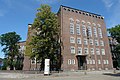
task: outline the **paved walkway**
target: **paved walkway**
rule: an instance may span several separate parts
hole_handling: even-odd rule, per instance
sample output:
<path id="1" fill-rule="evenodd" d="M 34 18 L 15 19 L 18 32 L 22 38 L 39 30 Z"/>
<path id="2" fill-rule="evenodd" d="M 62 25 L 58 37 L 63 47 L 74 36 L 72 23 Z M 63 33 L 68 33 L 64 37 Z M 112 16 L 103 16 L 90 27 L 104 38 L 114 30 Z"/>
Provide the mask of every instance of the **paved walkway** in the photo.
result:
<path id="1" fill-rule="evenodd" d="M 120 71 L 118 71 L 115 73 L 112 72 L 114 71 L 88 71 L 86 75 L 85 76 L 85 72 L 83 71 L 80 71 L 76 72 L 68 72 L 54 73 L 53 74 L 49 76 L 45 76 L 42 74 L 31 74 L 17 73 L 0 72 L 0 80 L 120 80 Z"/>

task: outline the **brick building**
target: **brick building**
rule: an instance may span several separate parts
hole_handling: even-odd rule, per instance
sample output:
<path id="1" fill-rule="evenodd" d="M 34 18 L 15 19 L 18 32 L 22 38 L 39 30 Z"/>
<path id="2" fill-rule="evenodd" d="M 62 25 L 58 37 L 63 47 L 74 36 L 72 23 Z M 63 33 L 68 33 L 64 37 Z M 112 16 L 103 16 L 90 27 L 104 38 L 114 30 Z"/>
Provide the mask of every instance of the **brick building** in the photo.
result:
<path id="1" fill-rule="evenodd" d="M 112 60 L 111 55 L 108 38 L 107 36 L 106 27 L 104 20 L 104 19 L 105 18 L 100 15 L 92 13 L 89 12 L 76 9 L 64 6 L 60 6 L 60 8 L 57 14 L 58 16 L 61 29 L 61 33 L 60 38 L 62 44 L 61 49 L 61 70 L 67 71 L 66 70 L 72 71 L 77 70 L 85 70 L 83 69 L 92 70 L 103 70 L 112 69 Z M 28 35 L 27 39 L 26 44 L 30 41 L 30 36 L 31 36 L 33 31 L 31 31 L 30 26 L 31 28 L 30 24 L 28 30 Z M 25 70 L 29 68 L 30 69 L 31 69 L 29 66 L 31 63 L 28 57 L 25 62 L 25 66 L 24 68 Z M 30 53 L 28 50 L 27 53 Z"/>
<path id="2" fill-rule="evenodd" d="M 104 20 L 104 19 L 105 18 L 100 15 L 84 11 L 68 7 L 64 6 L 61 6 L 58 13 L 60 25 L 61 27 L 61 41 L 63 45 L 61 47 L 61 54 L 62 58 L 61 65 L 61 69 L 66 70 L 81 70 L 85 69 L 90 70 L 103 70 L 112 69 L 112 62 L 111 55 L 108 38 L 107 36 L 106 27 Z"/>

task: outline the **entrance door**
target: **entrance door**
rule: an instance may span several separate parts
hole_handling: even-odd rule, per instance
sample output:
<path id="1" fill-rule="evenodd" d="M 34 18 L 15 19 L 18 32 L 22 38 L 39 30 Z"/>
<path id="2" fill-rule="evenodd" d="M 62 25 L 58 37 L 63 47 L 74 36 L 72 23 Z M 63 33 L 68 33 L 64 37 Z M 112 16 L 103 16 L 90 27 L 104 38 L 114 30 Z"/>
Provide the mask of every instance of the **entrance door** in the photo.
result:
<path id="1" fill-rule="evenodd" d="M 86 70 L 86 56 L 77 56 L 78 62 L 78 70 Z"/>

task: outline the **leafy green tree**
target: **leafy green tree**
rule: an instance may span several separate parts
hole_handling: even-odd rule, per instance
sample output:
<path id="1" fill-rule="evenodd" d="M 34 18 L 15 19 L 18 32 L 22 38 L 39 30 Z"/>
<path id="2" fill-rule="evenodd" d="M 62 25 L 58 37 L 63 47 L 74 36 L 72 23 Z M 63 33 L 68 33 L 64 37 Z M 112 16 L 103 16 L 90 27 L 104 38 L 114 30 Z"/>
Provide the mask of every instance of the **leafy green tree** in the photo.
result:
<path id="1" fill-rule="evenodd" d="M 118 44 L 116 45 L 114 45 L 114 50 L 112 50 L 112 53 L 114 53 L 116 57 L 116 59 L 118 63 L 117 63 L 120 68 L 120 25 L 116 25 L 116 26 L 109 29 L 108 30 L 108 31 L 110 35 L 113 39 L 117 40 Z M 115 65 L 116 65 L 116 64 L 115 63 Z"/>
<path id="2" fill-rule="evenodd" d="M 5 53 L 5 58 L 7 59 L 7 63 L 10 68 L 10 70 L 13 70 L 15 65 L 15 61 L 16 55 L 17 57 L 19 53 L 19 49 L 18 51 L 19 47 L 18 43 L 21 39 L 21 37 L 17 34 L 15 33 L 17 32 L 7 32 L 9 33 L 2 34 L 0 37 L 0 42 L 1 46 L 5 47 L 1 50 Z"/>
<path id="3" fill-rule="evenodd" d="M 37 59 L 37 60 L 41 61 L 42 65 L 41 63 L 41 68 L 43 68 L 44 63 L 44 59 L 47 58 L 48 58 L 52 61 L 50 62 L 55 61 L 59 60 L 58 59 L 58 52 L 60 51 L 58 51 L 60 47 L 59 38 L 59 32 L 60 34 L 59 29 L 58 19 L 56 15 L 56 13 L 55 15 L 52 11 L 51 13 L 51 7 L 47 5 L 41 5 L 41 7 L 37 9 L 38 13 L 37 11 L 36 17 L 33 24 L 32 23 L 32 27 L 35 31 L 34 35 L 30 44 L 33 46 L 34 50 L 35 51 L 31 51 L 34 53 L 31 54 L 31 58 L 32 58 L 36 57 Z"/>

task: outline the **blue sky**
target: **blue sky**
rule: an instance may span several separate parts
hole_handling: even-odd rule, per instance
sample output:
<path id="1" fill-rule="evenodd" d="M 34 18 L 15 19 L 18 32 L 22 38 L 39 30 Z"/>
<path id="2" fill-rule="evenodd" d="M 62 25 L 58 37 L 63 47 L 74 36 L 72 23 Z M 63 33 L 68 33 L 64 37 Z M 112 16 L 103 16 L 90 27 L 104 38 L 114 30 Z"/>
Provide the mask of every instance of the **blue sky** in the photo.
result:
<path id="1" fill-rule="evenodd" d="M 107 28 L 113 27 L 114 26 L 120 23 L 120 0 L 0 0 L 0 35 L 9 32 L 14 31 L 21 36 L 22 40 L 22 41 L 26 40 L 28 27 L 26 26 L 30 23 L 33 23 L 35 17 L 36 11 L 37 8 L 40 7 L 40 4 L 48 4 L 52 7 L 52 11 L 56 13 L 61 5 L 67 6 L 82 10 L 87 11 L 94 13 L 99 14 L 105 17 L 105 20 Z M 0 57 L 4 57 L 3 53 L 1 51 L 2 47 L 0 47 Z"/>

